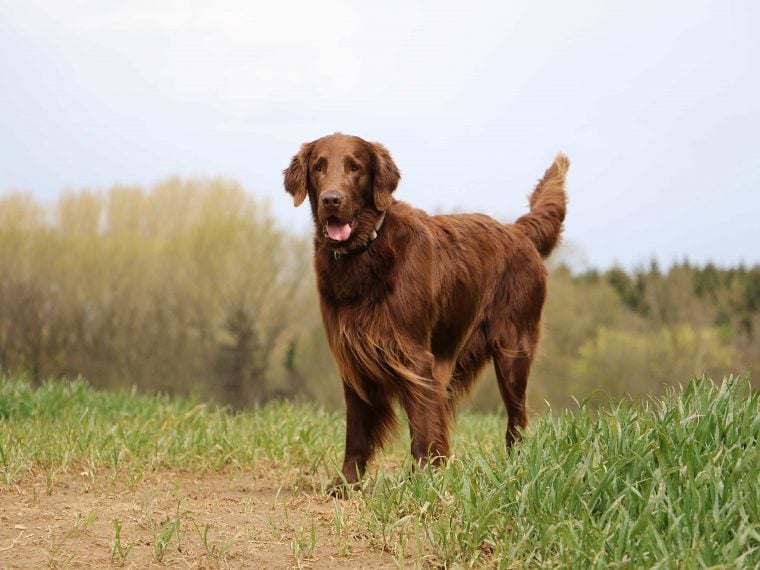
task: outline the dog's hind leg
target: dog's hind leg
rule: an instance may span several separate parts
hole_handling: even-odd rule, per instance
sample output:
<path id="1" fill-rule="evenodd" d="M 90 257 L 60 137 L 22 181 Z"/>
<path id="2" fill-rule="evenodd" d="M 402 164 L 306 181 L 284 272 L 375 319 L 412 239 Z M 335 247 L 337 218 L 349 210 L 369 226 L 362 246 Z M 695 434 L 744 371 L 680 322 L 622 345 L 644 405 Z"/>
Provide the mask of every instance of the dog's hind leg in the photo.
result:
<path id="1" fill-rule="evenodd" d="M 527 428 L 528 422 L 526 408 L 526 391 L 528 378 L 538 338 L 538 328 L 534 330 L 525 332 L 519 337 L 515 334 L 504 335 L 500 342 L 492 342 L 490 348 L 500 393 L 506 409 L 508 418 L 506 436 L 506 445 L 507 449 L 522 438 L 520 431 Z"/>
<path id="2" fill-rule="evenodd" d="M 526 394 L 527 380 L 531 364 L 531 357 L 526 355 L 515 356 L 507 355 L 494 355 L 494 364 L 499 388 L 508 416 L 506 436 L 506 446 L 508 450 L 521 436 L 520 430 L 525 429 L 528 424 L 526 409 Z"/>

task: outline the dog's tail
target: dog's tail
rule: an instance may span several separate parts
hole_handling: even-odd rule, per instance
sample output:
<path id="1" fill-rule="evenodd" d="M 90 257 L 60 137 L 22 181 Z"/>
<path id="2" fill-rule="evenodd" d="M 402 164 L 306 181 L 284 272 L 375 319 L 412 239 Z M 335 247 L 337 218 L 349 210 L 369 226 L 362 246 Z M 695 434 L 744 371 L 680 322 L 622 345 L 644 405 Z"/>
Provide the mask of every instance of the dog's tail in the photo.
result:
<path id="1" fill-rule="evenodd" d="M 558 244 L 566 211 L 567 196 L 564 189 L 566 173 L 569 167 L 569 160 L 564 154 L 558 153 L 552 165 L 546 171 L 543 177 L 538 183 L 529 198 L 530 208 L 530 213 L 520 217 L 515 224 L 534 244 L 542 257 L 547 257 Z"/>

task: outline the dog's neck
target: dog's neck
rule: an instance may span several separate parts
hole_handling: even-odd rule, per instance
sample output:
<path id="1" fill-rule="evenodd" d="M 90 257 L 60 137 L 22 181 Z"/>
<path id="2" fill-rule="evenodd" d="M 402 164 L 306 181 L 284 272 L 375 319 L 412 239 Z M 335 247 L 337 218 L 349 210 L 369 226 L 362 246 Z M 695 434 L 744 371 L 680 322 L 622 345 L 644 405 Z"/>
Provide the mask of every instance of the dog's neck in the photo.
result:
<path id="1" fill-rule="evenodd" d="M 365 243 L 353 248 L 341 247 L 333 249 L 333 254 L 336 260 L 339 260 L 342 256 L 359 254 L 365 252 L 377 238 L 380 230 L 385 220 L 387 210 L 383 210 L 376 222 L 373 230 Z"/>

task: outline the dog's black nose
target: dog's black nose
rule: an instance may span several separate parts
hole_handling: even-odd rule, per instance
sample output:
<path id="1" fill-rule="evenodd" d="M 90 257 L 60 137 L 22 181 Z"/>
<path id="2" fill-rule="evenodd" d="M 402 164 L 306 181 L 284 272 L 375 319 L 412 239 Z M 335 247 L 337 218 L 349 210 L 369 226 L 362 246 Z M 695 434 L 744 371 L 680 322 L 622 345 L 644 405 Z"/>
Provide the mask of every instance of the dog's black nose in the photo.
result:
<path id="1" fill-rule="evenodd" d="M 332 190 L 324 193 L 322 197 L 322 205 L 326 208 L 333 209 L 337 209 L 341 206 L 342 202 L 342 195 L 336 191 Z"/>

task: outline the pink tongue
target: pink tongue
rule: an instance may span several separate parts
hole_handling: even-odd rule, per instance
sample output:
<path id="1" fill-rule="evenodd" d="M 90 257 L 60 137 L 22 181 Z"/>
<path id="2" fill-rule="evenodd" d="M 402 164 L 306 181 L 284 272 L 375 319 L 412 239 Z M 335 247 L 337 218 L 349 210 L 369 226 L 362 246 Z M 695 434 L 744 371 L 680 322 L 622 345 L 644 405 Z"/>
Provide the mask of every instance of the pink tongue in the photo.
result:
<path id="1" fill-rule="evenodd" d="M 351 233 L 351 228 L 349 224 L 345 224 L 341 225 L 331 223 L 327 225 L 327 230 L 328 236 L 332 239 L 336 241 L 345 241 L 350 237 Z"/>

